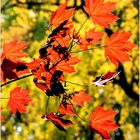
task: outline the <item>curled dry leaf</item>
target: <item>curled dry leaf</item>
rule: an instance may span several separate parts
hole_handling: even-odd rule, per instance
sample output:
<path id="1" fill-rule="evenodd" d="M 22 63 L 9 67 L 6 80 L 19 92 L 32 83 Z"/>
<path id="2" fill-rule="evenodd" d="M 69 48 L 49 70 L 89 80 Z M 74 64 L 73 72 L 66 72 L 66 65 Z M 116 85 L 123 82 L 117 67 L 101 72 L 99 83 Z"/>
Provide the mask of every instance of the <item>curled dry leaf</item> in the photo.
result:
<path id="1" fill-rule="evenodd" d="M 121 71 L 117 72 L 118 73 L 108 71 L 107 73 L 98 77 L 97 76 L 95 80 L 93 80 L 93 84 L 97 86 L 103 86 L 108 82 L 109 82 L 113 81 L 116 77 Z"/>

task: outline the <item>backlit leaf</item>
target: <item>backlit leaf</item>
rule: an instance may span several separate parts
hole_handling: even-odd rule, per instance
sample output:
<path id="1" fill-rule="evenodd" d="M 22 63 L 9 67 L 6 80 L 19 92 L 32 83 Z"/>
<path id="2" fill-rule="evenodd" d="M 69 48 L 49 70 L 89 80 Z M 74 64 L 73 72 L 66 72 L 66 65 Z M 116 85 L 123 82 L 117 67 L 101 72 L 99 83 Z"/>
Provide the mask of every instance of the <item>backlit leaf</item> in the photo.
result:
<path id="1" fill-rule="evenodd" d="M 107 110 L 105 110 L 103 106 L 99 106 L 99 108 L 98 106 L 90 116 L 90 125 L 91 129 L 92 129 L 98 133 L 105 139 L 109 139 L 110 137 L 110 136 L 109 132 L 119 128 L 119 126 L 113 121 L 112 120 L 115 116 L 117 113 L 117 112 L 111 109 Z"/>
<path id="2" fill-rule="evenodd" d="M 130 61 L 129 55 L 125 52 L 128 51 L 129 51 L 135 47 L 135 45 L 129 41 L 128 42 L 129 37 L 130 39 L 131 33 L 125 32 L 115 32 L 115 33 L 111 35 L 112 36 L 106 39 L 105 55 L 109 57 L 112 63 L 116 65 L 117 67 L 119 62 L 123 63 L 127 61 Z"/>
<path id="3" fill-rule="evenodd" d="M 72 15 L 73 11 L 74 13 L 74 8 L 68 9 L 66 9 L 67 5 L 67 3 L 63 4 L 60 6 L 59 7 L 51 16 L 51 23 L 50 24 L 56 27 L 60 25 L 60 24 L 66 20 L 69 20 Z"/>
<path id="4" fill-rule="evenodd" d="M 21 87 L 17 87 L 13 89 L 10 93 L 10 98 L 8 102 L 8 105 L 11 109 L 14 114 L 16 114 L 16 111 L 22 112 L 26 112 L 26 109 L 24 105 L 26 104 L 30 104 L 28 103 L 32 100 L 31 99 L 28 95 L 29 94 L 29 90 L 25 90 L 21 91 Z"/>
<path id="5" fill-rule="evenodd" d="M 112 23 L 118 20 L 118 17 L 111 13 L 111 12 L 114 8 L 116 3 L 114 2 L 106 2 L 105 4 L 104 0 L 86 0 L 86 6 L 84 6 L 85 11 L 90 15 L 88 16 L 91 16 L 93 23 L 98 24 L 104 27 L 108 28 L 108 24 Z"/>

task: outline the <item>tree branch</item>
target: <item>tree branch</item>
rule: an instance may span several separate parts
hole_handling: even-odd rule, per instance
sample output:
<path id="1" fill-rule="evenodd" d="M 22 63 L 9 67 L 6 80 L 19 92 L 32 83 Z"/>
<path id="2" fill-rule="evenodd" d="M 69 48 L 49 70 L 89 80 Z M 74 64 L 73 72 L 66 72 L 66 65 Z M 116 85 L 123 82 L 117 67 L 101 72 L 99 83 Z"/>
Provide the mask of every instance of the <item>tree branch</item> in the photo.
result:
<path id="1" fill-rule="evenodd" d="M 1 7 L 1 11 L 3 11 L 9 3 L 11 1 L 7 0 Z"/>
<path id="2" fill-rule="evenodd" d="M 139 95 L 134 91 L 133 90 L 132 85 L 131 87 L 132 83 L 129 84 L 127 81 L 126 76 L 124 69 L 125 68 L 121 65 L 119 65 L 118 69 L 121 69 L 121 73 L 119 75 L 120 79 L 119 77 L 119 80 L 115 80 L 114 83 L 115 83 L 121 86 L 121 87 L 129 97 L 137 101 L 139 101 Z"/>

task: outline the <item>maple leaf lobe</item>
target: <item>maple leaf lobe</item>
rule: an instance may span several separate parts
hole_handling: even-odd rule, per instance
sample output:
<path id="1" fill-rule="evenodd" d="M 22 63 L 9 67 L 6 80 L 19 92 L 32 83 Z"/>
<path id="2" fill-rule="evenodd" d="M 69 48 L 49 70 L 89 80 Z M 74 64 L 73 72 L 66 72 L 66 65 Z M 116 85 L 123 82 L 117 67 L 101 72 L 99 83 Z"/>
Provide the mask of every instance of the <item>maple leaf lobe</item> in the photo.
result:
<path id="1" fill-rule="evenodd" d="M 105 4 L 104 0 L 86 0 L 86 6 L 84 6 L 85 11 L 90 15 L 88 16 L 91 16 L 93 23 L 96 24 L 100 25 L 104 27 L 109 28 L 108 24 L 112 23 L 118 20 L 119 18 L 113 14 L 111 12 L 115 6 L 116 3 L 114 2 L 106 2 Z"/>
<path id="2" fill-rule="evenodd" d="M 19 44 L 17 40 L 15 40 L 8 43 L 5 43 L 3 46 L 3 50 L 1 54 L 1 59 L 3 62 L 4 58 L 5 58 L 10 60 L 14 62 L 19 62 L 19 58 L 21 58 L 25 56 L 26 56 L 28 55 L 24 53 L 21 51 L 27 47 L 27 44 L 23 43 L 24 42 L 19 42 Z"/>
<path id="3" fill-rule="evenodd" d="M 59 106 L 59 110 L 61 114 L 67 114 L 72 116 L 76 115 L 75 114 L 72 109 L 73 108 L 73 104 L 63 103 Z"/>
<path id="4" fill-rule="evenodd" d="M 32 100 L 31 99 L 28 95 L 29 94 L 29 90 L 25 90 L 21 91 L 21 87 L 17 87 L 15 88 L 12 90 L 11 90 L 10 94 L 10 98 L 7 105 L 9 106 L 14 114 L 16 114 L 16 111 L 22 112 L 26 112 L 26 109 L 24 105 L 26 104 L 30 104 L 28 103 Z"/>
<path id="5" fill-rule="evenodd" d="M 123 63 L 127 61 L 130 61 L 129 55 L 125 52 L 128 51 L 129 51 L 135 47 L 135 45 L 129 41 L 128 42 L 129 37 L 130 39 L 131 33 L 127 32 L 115 32 L 115 33 L 111 35 L 112 36 L 106 39 L 105 55 L 106 56 L 108 56 L 112 63 L 118 67 L 119 62 Z"/>
<path id="6" fill-rule="evenodd" d="M 75 94 L 72 98 L 73 102 L 78 105 L 83 106 L 84 102 L 86 102 L 92 100 L 91 96 L 87 94 L 84 93 L 84 90 L 80 90 L 80 91 L 75 93 Z"/>
<path id="7" fill-rule="evenodd" d="M 90 125 L 91 129 L 92 129 L 98 133 L 105 139 L 109 139 L 110 137 L 109 131 L 114 131 L 114 130 L 119 128 L 119 126 L 113 121 L 112 120 L 118 112 L 115 111 L 111 109 L 105 110 L 103 106 L 100 106 L 96 108 L 92 114 L 91 112 L 90 119 Z"/>
<path id="8" fill-rule="evenodd" d="M 56 11 L 51 15 L 51 23 L 50 24 L 56 27 L 60 25 L 60 24 L 66 20 L 67 20 L 71 17 L 74 10 L 74 8 L 68 9 L 66 9 L 67 5 L 67 3 L 63 3 L 65 4 L 60 5 Z"/>

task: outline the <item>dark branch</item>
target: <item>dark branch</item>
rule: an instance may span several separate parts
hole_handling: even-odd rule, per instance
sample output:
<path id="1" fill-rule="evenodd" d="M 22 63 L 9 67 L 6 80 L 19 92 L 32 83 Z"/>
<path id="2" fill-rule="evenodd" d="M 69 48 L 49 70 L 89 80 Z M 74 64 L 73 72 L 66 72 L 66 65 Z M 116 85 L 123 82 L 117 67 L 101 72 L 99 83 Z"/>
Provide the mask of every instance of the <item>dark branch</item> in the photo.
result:
<path id="1" fill-rule="evenodd" d="M 139 95 L 134 91 L 133 90 L 132 85 L 131 87 L 132 83 L 129 84 L 126 78 L 126 75 L 124 69 L 122 65 L 121 66 L 120 64 L 118 69 L 121 69 L 121 73 L 119 75 L 120 79 L 119 77 L 119 80 L 115 80 L 114 83 L 115 83 L 121 86 L 121 87 L 129 97 L 137 101 L 139 101 Z"/>
<path id="2" fill-rule="evenodd" d="M 3 11 L 9 3 L 11 1 L 7 0 L 1 7 L 1 11 Z"/>

